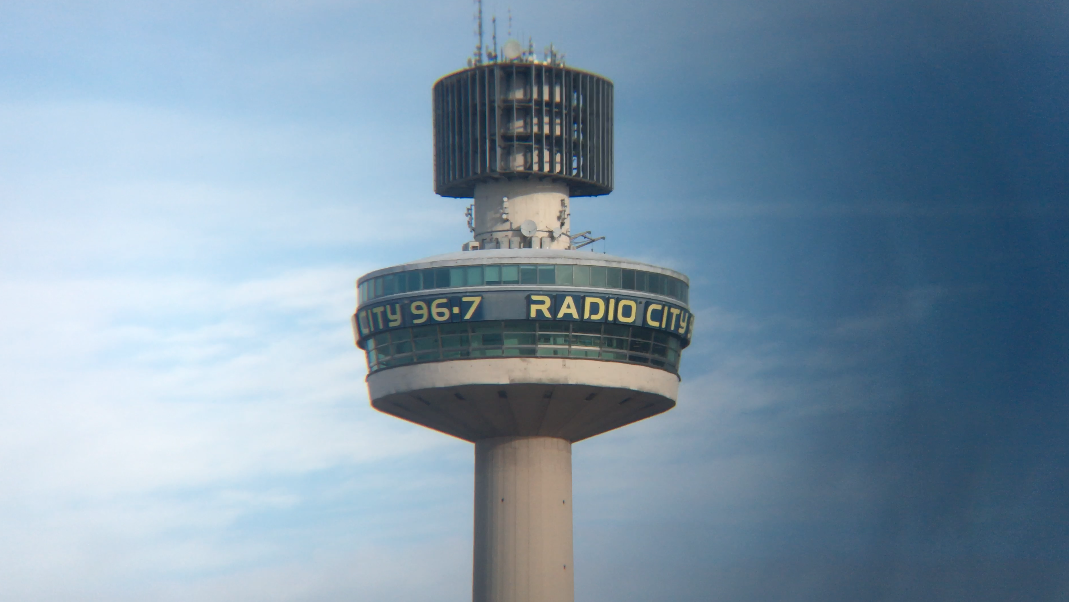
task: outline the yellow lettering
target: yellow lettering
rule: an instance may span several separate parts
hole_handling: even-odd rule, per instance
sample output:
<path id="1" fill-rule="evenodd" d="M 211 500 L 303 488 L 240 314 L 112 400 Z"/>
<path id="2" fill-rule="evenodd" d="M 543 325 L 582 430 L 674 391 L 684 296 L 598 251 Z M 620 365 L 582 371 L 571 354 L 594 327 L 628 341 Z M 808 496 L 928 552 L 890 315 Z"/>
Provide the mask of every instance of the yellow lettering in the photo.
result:
<path id="1" fill-rule="evenodd" d="M 654 321 L 652 317 L 653 310 L 660 310 L 664 307 L 660 304 L 648 304 L 646 312 L 646 325 L 656 327 L 661 327 L 661 321 Z M 661 313 L 661 317 L 663 317 L 663 310 Z"/>
<path id="2" fill-rule="evenodd" d="M 435 321 L 442 322 L 448 321 L 451 316 L 448 298 L 434 300 L 431 304 L 431 313 Z"/>
<path id="3" fill-rule="evenodd" d="M 564 297 L 564 302 L 563 302 L 556 318 L 559 319 L 563 318 L 565 314 L 570 314 L 573 319 L 577 320 L 580 318 L 572 296 L 569 295 Z"/>
<path id="4" fill-rule="evenodd" d="M 467 312 L 463 315 L 463 320 L 469 320 L 472 316 L 476 310 L 481 301 L 481 296 L 477 297 L 462 297 L 462 302 L 470 302 L 472 303 Z"/>
<path id="5" fill-rule="evenodd" d="M 401 325 L 402 319 L 401 304 L 386 305 L 386 313 L 388 321 L 388 325 L 391 327 L 396 327 Z M 390 310 L 392 307 L 396 312 Z"/>
<path id="6" fill-rule="evenodd" d="M 616 299 L 610 297 L 608 307 L 608 313 L 607 320 L 611 323 L 614 319 L 614 314 Z"/>
<path id="7" fill-rule="evenodd" d="M 637 306 L 635 301 L 623 299 L 619 301 L 619 305 L 617 313 L 617 321 L 621 323 L 632 323 L 635 321 L 637 313 Z M 625 318 L 625 308 L 628 308 L 628 314 Z"/>
<path id="8" fill-rule="evenodd" d="M 583 320 L 600 320 L 604 317 L 606 307 L 605 302 L 602 298 L 588 296 L 584 298 L 584 303 Z M 596 314 L 591 312 L 591 307 L 595 304 L 599 307 Z"/>
<path id="9" fill-rule="evenodd" d="M 680 326 L 677 330 L 680 334 L 684 334 L 686 332 L 690 316 L 689 312 L 682 312 L 680 316 Z"/>
<path id="10" fill-rule="evenodd" d="M 695 327 L 696 316 L 692 314 L 690 316 L 690 322 L 686 336 L 689 342 L 691 338 Z"/>
<path id="11" fill-rule="evenodd" d="M 366 335 L 369 333 L 369 329 L 367 311 L 365 310 L 358 313 L 358 322 L 361 335 Z"/>
<path id="12" fill-rule="evenodd" d="M 428 307 L 425 302 L 421 301 L 411 303 L 410 310 L 414 316 L 421 316 L 417 319 L 413 319 L 413 324 L 421 324 L 426 322 L 429 317 L 429 312 Z"/>
<path id="13" fill-rule="evenodd" d="M 384 306 L 380 306 L 371 310 L 372 314 L 374 314 L 378 325 L 378 329 L 383 329 L 384 327 L 382 319 L 382 314 L 384 310 Z"/>
<path id="14" fill-rule="evenodd" d="M 549 296 L 543 295 L 531 295 L 529 298 L 529 318 L 533 319 L 537 317 L 536 313 L 541 311 L 546 319 L 552 319 L 552 316 L 550 312 L 551 300 Z"/>
<path id="15" fill-rule="evenodd" d="M 671 325 L 664 325 L 670 330 L 674 330 L 678 314 L 680 314 L 681 310 L 677 308 L 671 308 L 670 312 L 671 314 Z"/>

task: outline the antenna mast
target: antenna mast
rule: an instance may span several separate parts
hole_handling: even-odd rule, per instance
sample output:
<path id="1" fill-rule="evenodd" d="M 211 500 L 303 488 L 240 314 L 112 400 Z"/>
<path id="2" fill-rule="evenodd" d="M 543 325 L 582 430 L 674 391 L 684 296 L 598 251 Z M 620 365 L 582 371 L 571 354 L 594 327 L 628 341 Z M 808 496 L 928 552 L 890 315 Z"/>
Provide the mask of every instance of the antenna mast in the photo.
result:
<path id="1" fill-rule="evenodd" d="M 474 58 L 474 64 L 479 65 L 483 63 L 483 46 L 484 38 L 483 27 L 482 0 L 475 0 L 477 7 L 476 16 L 478 41 L 475 49 Z"/>
<path id="2" fill-rule="evenodd" d="M 498 50 L 496 34 L 496 14 L 492 16 L 492 50 L 488 50 L 487 54 L 488 60 L 496 62 L 497 58 Z"/>

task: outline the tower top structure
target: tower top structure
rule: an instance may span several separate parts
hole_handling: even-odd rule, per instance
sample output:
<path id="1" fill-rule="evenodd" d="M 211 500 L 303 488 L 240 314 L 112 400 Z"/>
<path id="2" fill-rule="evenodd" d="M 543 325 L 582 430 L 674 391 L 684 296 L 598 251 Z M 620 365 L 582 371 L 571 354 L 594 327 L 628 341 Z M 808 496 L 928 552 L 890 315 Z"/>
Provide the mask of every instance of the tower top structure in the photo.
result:
<path id="1" fill-rule="evenodd" d="M 517 40 L 509 39 L 499 53 L 496 47 L 483 54 L 481 41 L 468 67 L 439 79 L 433 86 L 434 188 L 438 196 L 475 199 L 467 215 L 474 240 L 464 245 L 464 250 L 515 248 L 576 249 L 579 236 L 571 236 L 569 198 L 609 194 L 613 189 L 613 83 L 605 77 L 565 66 L 564 57 L 551 45 L 538 60 L 530 40 L 526 51 Z"/>
<path id="2" fill-rule="evenodd" d="M 608 194 L 613 190 L 613 83 L 605 77 L 568 67 L 552 49 L 546 60 L 538 61 L 526 51 L 513 59 L 497 60 L 470 67 L 443 77 L 433 86 L 434 114 L 434 158 L 435 192 L 444 197 L 473 198 L 478 184 L 531 178 L 567 184 L 571 196 L 594 196 Z M 505 57 L 510 56 L 510 45 L 520 46 L 511 39 L 505 46 Z"/>

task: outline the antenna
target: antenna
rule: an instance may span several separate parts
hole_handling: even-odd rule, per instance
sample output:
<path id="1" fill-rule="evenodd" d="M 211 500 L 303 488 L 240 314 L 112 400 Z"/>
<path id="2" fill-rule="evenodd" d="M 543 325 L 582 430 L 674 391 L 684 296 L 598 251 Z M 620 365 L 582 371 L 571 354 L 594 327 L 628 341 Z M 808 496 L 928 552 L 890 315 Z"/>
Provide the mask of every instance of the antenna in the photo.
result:
<path id="1" fill-rule="evenodd" d="M 476 46 L 474 56 L 474 65 L 480 65 L 483 61 L 483 42 L 484 38 L 483 31 L 482 0 L 475 0 L 477 8 L 475 18 L 477 22 L 476 32 L 478 40 Z"/>
<path id="2" fill-rule="evenodd" d="M 509 7 L 508 10 L 508 38 L 512 38 L 512 18 L 511 7 Z"/>
<path id="3" fill-rule="evenodd" d="M 492 16 L 492 54 L 491 56 L 488 50 L 488 59 L 492 61 L 496 62 L 498 52 L 496 32 L 496 14 Z"/>

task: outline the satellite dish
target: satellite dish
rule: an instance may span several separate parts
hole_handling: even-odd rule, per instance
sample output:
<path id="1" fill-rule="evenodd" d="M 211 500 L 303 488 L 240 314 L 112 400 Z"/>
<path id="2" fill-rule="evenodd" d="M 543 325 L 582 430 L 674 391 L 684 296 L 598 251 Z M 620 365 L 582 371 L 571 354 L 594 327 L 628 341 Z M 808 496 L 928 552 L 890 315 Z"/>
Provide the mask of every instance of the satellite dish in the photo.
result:
<path id="1" fill-rule="evenodd" d="M 553 229 L 552 234 L 553 238 L 556 239 L 560 238 L 562 234 L 562 229 L 559 227 Z"/>
<path id="2" fill-rule="evenodd" d="M 523 52 L 522 48 L 519 42 L 513 39 L 509 39 L 501 50 L 505 59 L 510 61 L 515 60 L 521 57 Z"/>
<path id="3" fill-rule="evenodd" d="M 520 227 L 520 231 L 523 236 L 528 237 L 532 237 L 536 233 L 537 229 L 536 223 L 532 220 L 528 219 L 521 223 Z"/>

